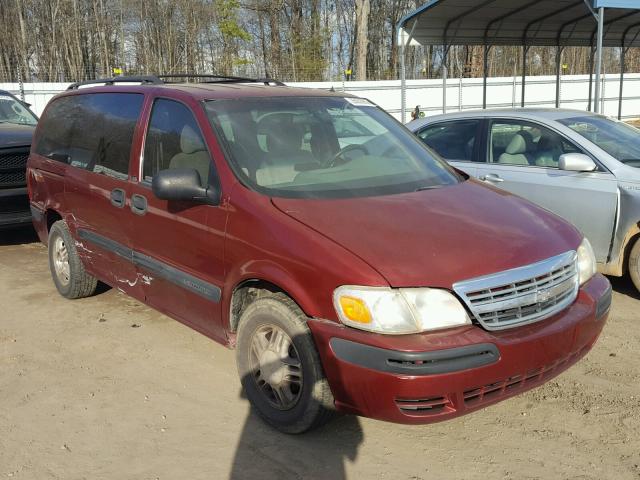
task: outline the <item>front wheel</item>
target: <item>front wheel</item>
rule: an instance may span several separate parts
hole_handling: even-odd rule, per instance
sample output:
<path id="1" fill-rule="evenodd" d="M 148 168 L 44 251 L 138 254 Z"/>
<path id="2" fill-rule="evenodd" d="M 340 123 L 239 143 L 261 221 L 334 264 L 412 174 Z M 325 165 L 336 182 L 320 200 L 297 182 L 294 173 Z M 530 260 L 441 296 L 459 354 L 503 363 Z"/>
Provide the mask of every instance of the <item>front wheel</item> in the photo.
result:
<path id="1" fill-rule="evenodd" d="M 630 254 L 628 266 L 631 278 L 637 290 L 640 292 L 640 238 L 635 241 L 635 243 Z"/>
<path id="2" fill-rule="evenodd" d="M 306 317 L 292 300 L 280 293 L 260 298 L 249 305 L 241 316 L 238 332 L 236 358 L 239 373 L 245 393 L 258 414 L 268 423 L 284 433 L 302 433 L 317 427 L 324 423 L 332 416 L 333 398 L 327 381 L 323 373 L 318 353 L 306 323 Z"/>

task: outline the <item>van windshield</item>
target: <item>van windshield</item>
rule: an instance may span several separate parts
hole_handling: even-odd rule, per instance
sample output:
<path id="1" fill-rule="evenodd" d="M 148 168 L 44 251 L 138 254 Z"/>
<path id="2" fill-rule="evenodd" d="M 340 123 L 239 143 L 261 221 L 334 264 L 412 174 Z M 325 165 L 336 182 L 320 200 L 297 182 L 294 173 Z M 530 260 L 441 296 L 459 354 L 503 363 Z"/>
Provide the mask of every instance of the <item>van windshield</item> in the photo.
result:
<path id="1" fill-rule="evenodd" d="M 206 101 L 206 110 L 213 126 L 225 145 L 236 175 L 249 187 L 271 196 L 323 198 L 338 198 L 401 193 L 456 184 L 464 179 L 429 150 L 407 130 L 386 113 L 366 100 L 357 98 L 325 97 L 274 97 Z"/>

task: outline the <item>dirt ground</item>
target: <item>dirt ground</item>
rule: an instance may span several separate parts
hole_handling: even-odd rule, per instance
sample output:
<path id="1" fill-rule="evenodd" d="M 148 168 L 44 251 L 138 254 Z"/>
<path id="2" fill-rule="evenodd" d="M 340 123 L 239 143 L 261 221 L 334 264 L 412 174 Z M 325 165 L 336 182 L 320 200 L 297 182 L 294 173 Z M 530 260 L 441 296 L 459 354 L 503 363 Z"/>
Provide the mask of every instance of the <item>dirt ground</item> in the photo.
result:
<path id="1" fill-rule="evenodd" d="M 28 232 L 0 233 L 0 476 L 21 479 L 290 479 L 377 479 L 640 479 L 640 299 L 627 279 L 614 280 L 614 310 L 597 345 L 584 360 L 546 386 L 465 417 L 439 424 L 411 427 L 343 416 L 316 433 L 293 437 L 276 433 L 251 414 L 248 402 L 241 396 L 233 352 L 114 290 L 106 290 L 88 299 L 68 302 L 57 294 L 48 271 L 46 249 Z"/>

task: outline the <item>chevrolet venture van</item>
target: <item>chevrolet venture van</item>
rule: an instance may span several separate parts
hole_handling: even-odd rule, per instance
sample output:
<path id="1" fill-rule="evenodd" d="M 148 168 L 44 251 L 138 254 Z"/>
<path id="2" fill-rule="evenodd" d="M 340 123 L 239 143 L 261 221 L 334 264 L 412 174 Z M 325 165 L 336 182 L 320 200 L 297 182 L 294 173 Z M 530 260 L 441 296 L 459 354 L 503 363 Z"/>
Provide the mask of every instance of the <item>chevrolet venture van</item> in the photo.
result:
<path id="1" fill-rule="evenodd" d="M 398 122 L 367 100 L 327 91 L 291 88 L 272 82 L 230 78 L 200 84 L 169 84 L 155 77 L 137 77 L 138 85 L 125 78 L 75 85 L 49 103 L 38 126 L 28 166 L 28 183 L 34 223 L 41 240 L 48 245 L 50 269 L 59 294 L 71 299 L 92 295 L 100 280 L 236 350 L 238 370 L 245 393 L 261 417 L 283 432 L 300 433 L 322 424 L 335 410 L 409 425 L 441 421 L 485 407 L 545 382 L 581 359 L 597 340 L 610 309 L 611 291 L 608 281 L 598 273 L 590 243 L 566 221 L 516 196 L 476 181 L 444 163 Z"/>

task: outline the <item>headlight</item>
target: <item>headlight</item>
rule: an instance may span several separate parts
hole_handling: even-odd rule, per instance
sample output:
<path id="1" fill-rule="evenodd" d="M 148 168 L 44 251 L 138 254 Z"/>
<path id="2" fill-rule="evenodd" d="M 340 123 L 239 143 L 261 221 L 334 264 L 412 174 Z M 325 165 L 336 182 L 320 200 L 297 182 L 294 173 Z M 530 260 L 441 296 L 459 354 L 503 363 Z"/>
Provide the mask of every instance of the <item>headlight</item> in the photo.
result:
<path id="1" fill-rule="evenodd" d="M 590 243 L 586 236 L 577 251 L 577 263 L 580 285 L 582 285 L 594 276 L 597 270 L 596 260 L 594 252 Z"/>
<path id="2" fill-rule="evenodd" d="M 407 334 L 471 324 L 467 312 L 455 296 L 444 290 L 425 288 L 408 288 L 396 289 L 381 287 L 341 286 L 334 291 L 334 305 L 340 320 L 346 325 L 373 332 L 389 334 Z"/>

